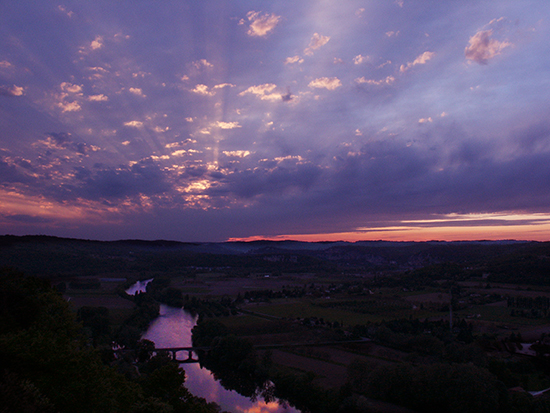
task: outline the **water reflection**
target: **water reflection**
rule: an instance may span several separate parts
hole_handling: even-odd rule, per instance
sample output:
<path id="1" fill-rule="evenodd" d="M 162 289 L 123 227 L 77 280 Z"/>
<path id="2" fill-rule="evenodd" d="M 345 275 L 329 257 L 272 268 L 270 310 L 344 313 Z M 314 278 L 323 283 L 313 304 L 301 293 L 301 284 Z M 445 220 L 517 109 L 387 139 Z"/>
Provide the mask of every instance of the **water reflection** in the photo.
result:
<path id="1" fill-rule="evenodd" d="M 262 400 L 252 401 L 234 391 L 225 390 L 213 376 L 211 372 L 203 368 L 198 364 L 186 364 L 182 366 L 186 373 L 186 386 L 192 394 L 204 398 L 208 401 L 217 403 L 223 410 L 236 413 L 300 413 L 297 409 L 274 402 L 267 403 Z M 153 341 L 158 348 L 192 346 L 191 330 L 196 323 L 196 318 L 183 310 L 161 305 L 160 310 L 160 315 L 150 326 L 143 338 Z"/>

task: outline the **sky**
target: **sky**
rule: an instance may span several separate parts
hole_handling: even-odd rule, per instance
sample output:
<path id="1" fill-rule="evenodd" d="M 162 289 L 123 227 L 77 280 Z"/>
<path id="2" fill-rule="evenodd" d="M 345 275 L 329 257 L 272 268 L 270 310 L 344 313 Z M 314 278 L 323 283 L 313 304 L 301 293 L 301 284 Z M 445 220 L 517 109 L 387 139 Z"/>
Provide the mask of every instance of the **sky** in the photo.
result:
<path id="1" fill-rule="evenodd" d="M 75 1 L 24 0 L 0 2 L 0 234 L 40 234 L 103 240 L 137 238 L 205 242 L 264 239 L 335 240 L 455 240 L 494 239 L 550 240 L 550 2 L 543 0 L 471 0 L 453 1 L 405 0 L 279 0 Z"/>

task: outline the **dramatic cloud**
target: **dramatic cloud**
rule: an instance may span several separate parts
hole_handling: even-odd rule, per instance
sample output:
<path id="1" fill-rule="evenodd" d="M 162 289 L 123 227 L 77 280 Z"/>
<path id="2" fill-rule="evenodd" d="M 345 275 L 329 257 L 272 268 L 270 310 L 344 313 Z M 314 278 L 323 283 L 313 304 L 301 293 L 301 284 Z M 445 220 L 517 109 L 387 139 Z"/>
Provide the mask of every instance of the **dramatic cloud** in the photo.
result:
<path id="1" fill-rule="evenodd" d="M 258 236 L 290 237 L 294 235 L 338 239 L 446 239 L 469 235 L 448 230 L 465 224 L 482 234 L 482 221 L 491 226 L 490 237 L 548 239 L 550 225 L 535 214 L 550 215 L 550 131 L 547 80 L 550 4 L 534 0 L 516 1 L 466 0 L 435 7 L 433 2 L 369 2 L 353 0 L 329 8 L 314 1 L 257 3 L 218 0 L 215 5 L 199 1 L 141 3 L 130 10 L 120 2 L 65 0 L 62 5 L 45 2 L 33 14 L 25 2 L 13 2 L 0 13 L 0 126 L 0 218 L 5 231 L 98 238 L 166 238 L 190 241 L 209 241 Z M 517 231 L 504 233 L 489 216 Z M 501 55 L 510 58 L 486 67 Z M 486 218 L 454 219 L 484 214 Z"/>
<path id="2" fill-rule="evenodd" d="M 277 26 L 281 19 L 281 17 L 274 14 L 264 13 L 253 11 L 247 12 L 247 18 L 250 23 L 249 28 L 247 34 L 251 36 L 256 36 L 261 37 L 265 36 Z M 240 24 L 244 24 L 246 20 L 242 19 Z"/>
<path id="3" fill-rule="evenodd" d="M 318 33 L 314 33 L 307 48 L 304 50 L 304 54 L 308 55 L 309 56 L 313 55 L 314 51 L 327 44 L 330 39 L 330 37 L 321 35 Z"/>
<path id="4" fill-rule="evenodd" d="M 505 41 L 501 41 L 491 38 L 493 31 L 491 28 L 490 30 L 480 31 L 469 39 L 469 46 L 466 47 L 464 52 L 466 59 L 482 64 L 487 64 L 489 60 L 500 54 L 504 48 L 511 46 L 511 43 Z"/>

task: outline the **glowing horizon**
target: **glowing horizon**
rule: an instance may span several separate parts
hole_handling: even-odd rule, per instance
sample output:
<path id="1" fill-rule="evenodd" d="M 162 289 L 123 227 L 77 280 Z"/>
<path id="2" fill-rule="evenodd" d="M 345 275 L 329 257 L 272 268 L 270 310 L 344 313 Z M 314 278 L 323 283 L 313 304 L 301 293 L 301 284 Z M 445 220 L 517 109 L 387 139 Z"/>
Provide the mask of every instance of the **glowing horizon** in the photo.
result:
<path id="1" fill-rule="evenodd" d="M 276 241 L 289 240 L 313 242 L 338 241 L 356 242 L 361 241 L 386 241 L 409 242 L 438 241 L 478 241 L 483 240 L 494 241 L 507 240 L 530 241 L 549 241 L 550 227 L 550 214 L 512 214 L 508 215 L 498 214 L 451 214 L 446 218 L 440 218 L 404 221 L 398 226 L 387 226 L 367 228 L 361 228 L 355 231 L 341 233 L 309 234 L 296 234 L 269 236 L 255 236 L 240 238 L 230 238 L 226 241 L 246 241 L 269 240 Z M 491 225 L 475 224 L 480 221 L 514 222 L 514 225 L 503 225 L 495 224 Z M 459 226 L 449 225 L 454 223 L 461 223 Z M 435 224 L 441 224 L 438 226 L 430 226 Z M 417 226 L 410 225 L 406 224 L 417 224 Z M 472 221 L 474 224 L 467 224 Z"/>

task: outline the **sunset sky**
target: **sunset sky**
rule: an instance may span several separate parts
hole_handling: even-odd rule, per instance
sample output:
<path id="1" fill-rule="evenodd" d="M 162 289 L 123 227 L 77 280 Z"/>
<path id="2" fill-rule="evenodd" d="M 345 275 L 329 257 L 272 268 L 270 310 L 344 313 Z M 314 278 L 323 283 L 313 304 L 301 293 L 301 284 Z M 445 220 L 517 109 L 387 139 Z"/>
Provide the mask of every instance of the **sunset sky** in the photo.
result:
<path id="1" fill-rule="evenodd" d="M 92 239 L 167 239 L 183 241 L 222 241 L 231 239 L 370 240 L 430 240 L 505 239 L 550 240 L 550 2 L 545 0 L 468 0 L 456 1 L 370 0 L 277 0 L 77 1 L 22 0 L 0 2 L 0 234 L 42 234 Z"/>

